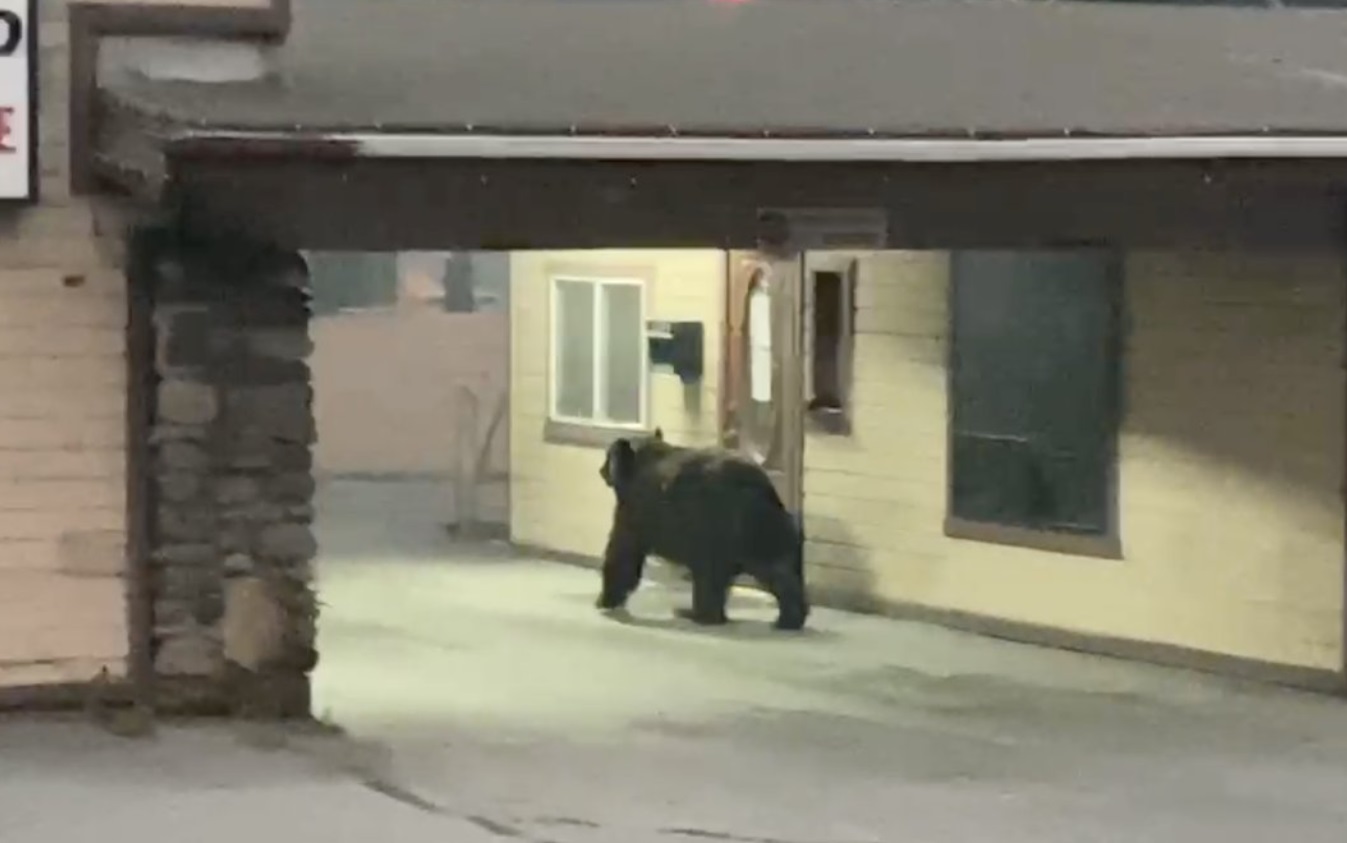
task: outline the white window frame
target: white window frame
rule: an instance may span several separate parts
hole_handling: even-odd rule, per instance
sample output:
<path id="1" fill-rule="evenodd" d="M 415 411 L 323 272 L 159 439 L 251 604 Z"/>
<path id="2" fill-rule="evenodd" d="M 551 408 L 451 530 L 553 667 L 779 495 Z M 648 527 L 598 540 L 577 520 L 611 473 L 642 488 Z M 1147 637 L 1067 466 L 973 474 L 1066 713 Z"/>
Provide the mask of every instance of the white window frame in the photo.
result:
<path id="1" fill-rule="evenodd" d="M 649 425 L 649 377 L 648 344 L 645 340 L 647 317 L 647 286 L 643 278 L 591 276 L 572 274 L 558 274 L 551 277 L 549 283 L 548 406 L 549 420 L 570 425 L 627 430 L 645 430 Z M 594 399 L 593 414 L 587 418 L 561 414 L 556 407 L 559 397 L 557 366 L 560 340 L 558 298 L 559 285 L 564 282 L 587 284 L 595 288 L 594 303 Z M 606 329 L 606 297 L 603 293 L 603 287 L 635 286 L 639 289 L 640 338 L 640 376 L 639 419 L 635 422 L 616 421 L 608 417 L 602 405 L 606 399 L 608 347 L 609 339 Z"/>

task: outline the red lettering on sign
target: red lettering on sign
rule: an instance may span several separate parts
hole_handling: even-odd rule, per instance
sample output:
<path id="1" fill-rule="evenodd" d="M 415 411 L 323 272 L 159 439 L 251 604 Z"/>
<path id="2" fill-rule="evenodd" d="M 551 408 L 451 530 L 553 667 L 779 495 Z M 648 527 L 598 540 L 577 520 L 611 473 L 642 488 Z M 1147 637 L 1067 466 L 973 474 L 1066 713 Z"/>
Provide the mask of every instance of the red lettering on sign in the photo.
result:
<path id="1" fill-rule="evenodd" d="M 0 107 L 0 153 L 12 153 L 17 151 L 16 147 L 11 143 L 13 128 L 11 124 L 11 119 L 15 110 L 13 107 Z"/>

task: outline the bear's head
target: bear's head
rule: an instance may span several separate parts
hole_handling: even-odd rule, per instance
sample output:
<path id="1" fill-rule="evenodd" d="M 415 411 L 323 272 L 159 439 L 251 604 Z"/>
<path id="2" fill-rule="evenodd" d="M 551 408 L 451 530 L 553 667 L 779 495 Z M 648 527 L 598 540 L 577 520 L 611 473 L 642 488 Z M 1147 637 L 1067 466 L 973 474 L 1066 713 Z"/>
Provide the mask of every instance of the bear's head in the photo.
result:
<path id="1" fill-rule="evenodd" d="M 664 441 L 662 429 L 657 427 L 651 435 L 637 438 L 618 438 L 607 448 L 604 461 L 600 468 L 599 473 L 604 482 L 620 497 L 628 486 L 635 474 L 639 455 L 654 445 L 662 445 Z"/>

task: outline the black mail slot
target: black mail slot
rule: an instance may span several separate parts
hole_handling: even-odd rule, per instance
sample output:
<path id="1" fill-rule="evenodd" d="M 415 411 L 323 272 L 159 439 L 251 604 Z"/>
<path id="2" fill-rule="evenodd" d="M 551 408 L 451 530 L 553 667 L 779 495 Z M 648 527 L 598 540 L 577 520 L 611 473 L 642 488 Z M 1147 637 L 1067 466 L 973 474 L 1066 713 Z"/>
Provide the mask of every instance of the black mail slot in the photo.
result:
<path id="1" fill-rule="evenodd" d="M 703 324 L 695 321 L 652 321 L 647 323 L 647 336 L 649 347 L 649 360 L 652 367 L 668 367 L 686 384 L 699 382 L 703 375 Z"/>

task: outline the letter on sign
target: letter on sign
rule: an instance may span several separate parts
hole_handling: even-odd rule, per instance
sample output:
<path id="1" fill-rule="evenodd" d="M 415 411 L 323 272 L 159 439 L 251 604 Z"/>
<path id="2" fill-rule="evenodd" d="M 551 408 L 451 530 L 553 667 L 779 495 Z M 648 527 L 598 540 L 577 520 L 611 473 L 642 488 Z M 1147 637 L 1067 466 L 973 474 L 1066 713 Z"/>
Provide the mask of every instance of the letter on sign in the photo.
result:
<path id="1" fill-rule="evenodd" d="M 0 56 L 7 57 L 15 54 L 24 41 L 25 35 L 25 17 L 10 9 L 0 9 L 0 24 L 3 28 L 2 41 L 0 41 Z"/>
<path id="2" fill-rule="evenodd" d="M 32 41 L 35 0 L 0 0 L 0 200 L 24 200 L 33 198 L 35 159 L 33 123 L 35 116 L 34 90 L 35 54 Z"/>

